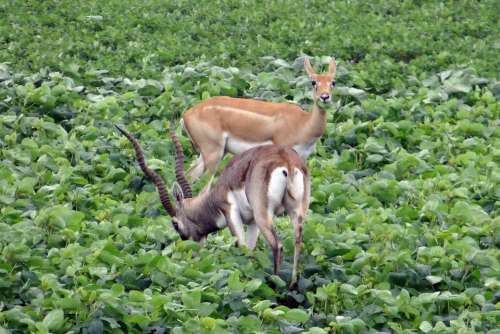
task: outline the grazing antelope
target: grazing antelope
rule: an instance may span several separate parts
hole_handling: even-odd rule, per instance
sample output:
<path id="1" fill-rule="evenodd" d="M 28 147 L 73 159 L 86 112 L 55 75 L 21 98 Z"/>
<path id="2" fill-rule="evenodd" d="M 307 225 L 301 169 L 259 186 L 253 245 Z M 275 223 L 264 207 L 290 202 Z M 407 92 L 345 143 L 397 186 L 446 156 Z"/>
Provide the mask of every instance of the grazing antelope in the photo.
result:
<path id="1" fill-rule="evenodd" d="M 200 177 L 206 169 L 214 176 L 218 165 L 225 153 L 239 154 L 253 147 L 268 144 L 274 144 L 292 147 L 304 161 L 313 152 L 315 143 L 322 135 L 326 129 L 327 116 L 325 110 L 319 106 L 318 102 L 327 103 L 331 102 L 331 91 L 335 84 L 336 62 L 334 58 L 330 61 L 327 74 L 316 74 L 307 57 L 304 62 L 304 67 L 310 78 L 313 90 L 313 105 L 312 112 L 306 112 L 298 106 L 290 103 L 277 103 L 248 99 L 225 97 L 216 97 L 210 98 L 200 103 L 189 110 L 183 115 L 184 126 L 194 146 L 201 155 L 187 173 L 193 181 Z"/>
<path id="2" fill-rule="evenodd" d="M 221 174 L 216 184 L 196 197 L 192 197 L 191 187 L 184 177 L 182 149 L 173 130 L 171 136 L 176 148 L 176 159 L 175 170 L 178 183 L 174 183 L 173 192 L 175 207 L 171 204 L 169 195 L 162 179 L 152 170 L 146 164 L 142 150 L 137 140 L 129 133 L 117 126 L 118 130 L 127 137 L 133 145 L 139 165 L 144 173 L 155 185 L 159 193 L 161 202 L 167 212 L 172 218 L 172 224 L 183 240 L 190 239 L 201 242 L 209 234 L 228 226 L 231 232 L 236 237 L 238 246 L 245 245 L 251 249 L 255 248 L 260 231 L 272 248 L 274 259 L 274 274 L 279 272 L 282 256 L 282 245 L 273 227 L 273 217 L 286 211 L 290 215 L 295 231 L 295 245 L 291 286 L 297 282 L 298 260 L 300 256 L 303 231 L 304 218 L 309 205 L 310 191 L 310 181 L 307 167 L 295 151 L 288 147 L 275 145 L 260 146 L 233 157 Z M 246 224 L 246 233 L 243 229 Z"/>

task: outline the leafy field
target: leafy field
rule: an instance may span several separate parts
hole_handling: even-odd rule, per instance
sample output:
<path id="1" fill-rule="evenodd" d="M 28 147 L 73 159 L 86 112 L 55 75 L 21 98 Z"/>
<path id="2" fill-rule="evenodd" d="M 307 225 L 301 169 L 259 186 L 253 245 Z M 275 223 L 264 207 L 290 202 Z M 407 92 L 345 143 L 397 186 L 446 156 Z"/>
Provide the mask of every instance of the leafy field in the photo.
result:
<path id="1" fill-rule="evenodd" d="M 75 1 L 12 1 L 0 3 L 0 333 L 301 333 L 500 333 L 500 204 L 499 50 L 498 1 L 312 1 L 306 6 L 297 1 L 201 1 L 142 1 Z M 211 236 L 204 245 L 180 240 L 162 209 L 153 185 L 143 179 L 128 142 L 113 129 L 113 124 L 122 124 L 139 137 L 151 165 L 170 183 L 174 180 L 173 147 L 167 136 L 169 121 L 177 122 L 182 112 L 204 98 L 216 95 L 243 96 L 277 101 L 292 100 L 310 109 L 310 84 L 302 68 L 303 53 L 313 56 L 313 65 L 326 64 L 329 55 L 336 55 L 339 63 L 337 84 L 326 133 L 308 163 L 313 177 L 311 210 L 307 216 L 298 290 L 288 291 L 294 235 L 288 219 L 276 220 L 286 251 L 281 277 L 272 275 L 271 251 L 262 239 L 254 252 L 236 248 L 228 230 Z M 181 138 L 189 162 L 195 155 L 185 134 Z M 194 189 L 203 187 L 205 177 Z"/>

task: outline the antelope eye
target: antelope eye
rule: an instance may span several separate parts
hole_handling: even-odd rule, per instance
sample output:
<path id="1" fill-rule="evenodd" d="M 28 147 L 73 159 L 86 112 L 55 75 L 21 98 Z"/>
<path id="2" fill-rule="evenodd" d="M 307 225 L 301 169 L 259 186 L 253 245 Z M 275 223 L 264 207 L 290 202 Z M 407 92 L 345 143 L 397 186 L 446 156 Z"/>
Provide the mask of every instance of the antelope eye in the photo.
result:
<path id="1" fill-rule="evenodd" d="M 314 80 L 313 81 L 312 79 L 311 84 L 314 88 L 317 84 L 318 83 Z"/>
<path id="2" fill-rule="evenodd" d="M 331 83 L 332 86 L 335 86 L 336 85 L 336 81 L 334 79 Z"/>

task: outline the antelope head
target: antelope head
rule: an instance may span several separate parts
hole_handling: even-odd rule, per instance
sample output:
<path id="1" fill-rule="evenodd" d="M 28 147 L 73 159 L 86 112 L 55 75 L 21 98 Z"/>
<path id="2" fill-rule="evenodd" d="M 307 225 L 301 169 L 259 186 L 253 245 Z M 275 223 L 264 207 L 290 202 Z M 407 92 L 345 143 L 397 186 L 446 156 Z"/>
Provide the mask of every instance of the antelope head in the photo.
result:
<path id="1" fill-rule="evenodd" d="M 154 171 L 147 166 L 141 146 L 134 136 L 118 126 L 114 125 L 133 145 L 139 165 L 144 173 L 155 185 L 158 191 L 162 205 L 171 217 L 173 226 L 183 240 L 192 239 L 196 241 L 202 240 L 205 234 L 201 231 L 199 222 L 191 218 L 192 214 L 192 205 L 204 195 L 192 198 L 192 190 L 184 175 L 183 165 L 184 157 L 181 145 L 177 137 L 173 128 L 171 128 L 171 135 L 175 148 L 175 173 L 177 182 L 174 183 L 173 190 L 173 196 L 175 199 L 175 206 L 172 205 L 168 191 L 162 178 Z"/>
<path id="2" fill-rule="evenodd" d="M 183 240 L 191 239 L 195 241 L 199 241 L 204 240 L 207 235 L 213 230 L 207 229 L 210 225 L 213 216 L 218 215 L 218 212 L 214 212 L 211 216 L 210 208 L 206 208 L 203 203 L 208 197 L 208 192 L 204 192 L 196 197 L 186 197 L 186 192 L 179 183 L 175 182 L 173 188 L 173 195 L 175 199 L 175 208 L 176 214 L 172 218 L 172 224 Z"/>
<path id="3" fill-rule="evenodd" d="M 317 74 L 313 68 L 310 63 L 309 58 L 306 57 L 304 61 L 304 67 L 309 76 L 311 80 L 311 84 L 313 88 L 313 100 L 315 104 L 318 101 L 325 103 L 331 102 L 331 96 L 332 90 L 336 83 L 335 81 L 336 67 L 336 62 L 335 58 L 332 58 L 329 64 L 327 73 L 323 74 Z"/>

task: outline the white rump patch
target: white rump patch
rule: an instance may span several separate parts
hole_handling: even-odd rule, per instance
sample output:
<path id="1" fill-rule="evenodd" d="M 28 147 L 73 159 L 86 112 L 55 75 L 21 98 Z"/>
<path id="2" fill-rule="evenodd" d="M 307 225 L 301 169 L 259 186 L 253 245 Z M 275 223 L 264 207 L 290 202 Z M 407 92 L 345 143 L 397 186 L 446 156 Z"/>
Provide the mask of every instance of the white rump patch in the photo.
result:
<path id="1" fill-rule="evenodd" d="M 284 196 L 287 183 L 287 177 L 288 173 L 287 168 L 283 167 L 277 167 L 272 171 L 269 182 L 268 189 L 268 207 L 272 214 L 274 215 L 275 210 L 281 206 L 283 201 Z"/>
<path id="2" fill-rule="evenodd" d="M 296 200 L 297 200 L 301 201 L 304 195 L 304 191 L 305 189 L 303 173 L 297 168 L 294 168 L 293 175 L 290 177 L 288 187 L 288 191 L 292 197 Z"/>

